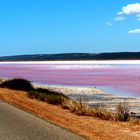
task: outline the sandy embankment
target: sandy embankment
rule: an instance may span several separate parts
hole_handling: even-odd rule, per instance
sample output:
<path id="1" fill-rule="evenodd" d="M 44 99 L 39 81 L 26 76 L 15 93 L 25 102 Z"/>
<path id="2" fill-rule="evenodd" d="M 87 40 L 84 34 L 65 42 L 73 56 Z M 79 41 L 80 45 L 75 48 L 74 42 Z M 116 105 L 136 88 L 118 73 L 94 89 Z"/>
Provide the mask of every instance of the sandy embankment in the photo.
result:
<path id="1" fill-rule="evenodd" d="M 130 123 L 128 123 L 114 122 L 101 120 L 97 118 L 85 116 L 78 116 L 72 113 L 68 110 L 62 109 L 62 107 L 61 106 L 57 106 L 51 105 L 50 104 L 35 100 L 28 98 L 26 92 L 4 89 L 0 88 L 0 99 L 5 101 L 9 103 L 10 104 L 14 105 L 19 108 L 23 109 L 37 116 L 60 126 L 85 137 L 88 139 L 95 140 L 93 139 L 100 140 L 112 140 L 110 139 L 117 140 L 139 140 L 140 138 L 140 126 L 138 125 L 134 126 L 133 124 L 131 127 Z"/>

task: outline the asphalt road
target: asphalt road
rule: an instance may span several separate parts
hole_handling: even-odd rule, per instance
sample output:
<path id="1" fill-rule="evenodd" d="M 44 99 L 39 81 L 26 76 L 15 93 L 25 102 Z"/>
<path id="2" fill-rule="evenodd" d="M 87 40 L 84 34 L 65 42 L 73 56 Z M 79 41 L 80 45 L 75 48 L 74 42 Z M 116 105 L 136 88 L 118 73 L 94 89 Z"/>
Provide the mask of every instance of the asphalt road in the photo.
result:
<path id="1" fill-rule="evenodd" d="M 0 140 L 83 140 L 85 139 L 72 133 L 64 129 L 54 125 L 41 119 L 34 116 L 26 112 L 16 108 L 2 101 L 0 101 Z"/>

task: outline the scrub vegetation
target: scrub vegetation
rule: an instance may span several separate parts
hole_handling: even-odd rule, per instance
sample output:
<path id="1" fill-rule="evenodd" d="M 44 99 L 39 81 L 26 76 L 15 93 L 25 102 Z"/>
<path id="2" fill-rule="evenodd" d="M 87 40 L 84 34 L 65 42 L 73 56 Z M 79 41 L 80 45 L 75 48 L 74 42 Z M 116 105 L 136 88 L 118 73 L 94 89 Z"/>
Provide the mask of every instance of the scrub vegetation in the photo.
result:
<path id="1" fill-rule="evenodd" d="M 139 124 L 139 121 L 137 120 L 132 119 L 130 113 L 129 114 L 128 104 L 124 103 L 119 103 L 117 107 L 116 108 L 116 112 L 110 112 L 105 109 L 105 107 L 89 107 L 84 98 L 80 98 L 76 101 L 74 101 L 70 99 L 65 95 L 61 93 L 53 91 L 47 89 L 39 88 L 34 88 L 31 83 L 30 81 L 24 79 L 18 78 L 14 78 L 16 79 L 7 80 L 1 83 L 0 86 L 2 88 L 7 88 L 11 89 L 16 90 L 26 91 L 29 98 L 34 99 L 45 102 L 55 105 L 60 105 L 65 109 L 67 109 L 76 114 L 80 116 L 87 116 L 99 118 L 103 120 L 120 121 L 126 122 L 134 120 L 133 121 L 133 123 L 135 123 Z"/>
<path id="2" fill-rule="evenodd" d="M 33 89 L 33 87 L 31 83 L 29 83 L 31 82 L 25 79 L 19 78 L 15 78 L 13 79 L 7 80 L 3 82 L 1 82 L 0 87 L 3 88 L 7 88 L 15 90 L 28 91 Z"/>

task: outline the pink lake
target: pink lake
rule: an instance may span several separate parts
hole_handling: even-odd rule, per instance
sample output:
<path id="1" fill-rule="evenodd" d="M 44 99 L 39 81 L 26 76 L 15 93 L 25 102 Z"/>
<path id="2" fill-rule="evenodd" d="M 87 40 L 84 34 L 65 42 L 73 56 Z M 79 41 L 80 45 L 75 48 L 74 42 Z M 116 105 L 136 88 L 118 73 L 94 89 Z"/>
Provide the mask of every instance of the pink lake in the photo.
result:
<path id="1" fill-rule="evenodd" d="M 46 64 L 39 63 L 37 64 L 26 64 L 20 63 L 16 64 L 12 63 L 0 63 L 0 77 L 9 78 L 14 78 L 16 77 L 25 78 L 35 83 L 51 85 L 57 85 L 78 86 L 88 86 L 99 87 L 113 93 L 120 95 L 120 94 L 126 96 L 133 96 L 140 97 L 140 64 L 65 64 L 50 64 L 52 63 Z"/>

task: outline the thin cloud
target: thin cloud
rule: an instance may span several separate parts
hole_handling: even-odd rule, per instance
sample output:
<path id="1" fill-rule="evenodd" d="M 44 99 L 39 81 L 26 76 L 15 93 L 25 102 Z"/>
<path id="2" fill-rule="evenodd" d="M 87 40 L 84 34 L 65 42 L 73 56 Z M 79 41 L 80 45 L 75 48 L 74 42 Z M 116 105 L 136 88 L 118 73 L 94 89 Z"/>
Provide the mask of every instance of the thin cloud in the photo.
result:
<path id="1" fill-rule="evenodd" d="M 136 16 L 138 21 L 139 20 L 140 20 L 140 14 Z"/>
<path id="2" fill-rule="evenodd" d="M 140 34 L 140 29 L 136 29 L 128 31 L 129 34 Z"/>
<path id="3" fill-rule="evenodd" d="M 114 21 L 121 21 L 125 20 L 125 17 L 119 16 L 118 16 L 114 18 Z"/>
<path id="4" fill-rule="evenodd" d="M 110 22 L 107 22 L 105 23 L 109 26 L 110 26 L 114 25 Z"/>
<path id="5" fill-rule="evenodd" d="M 140 18 L 140 14 L 137 15 L 135 16 Z"/>

